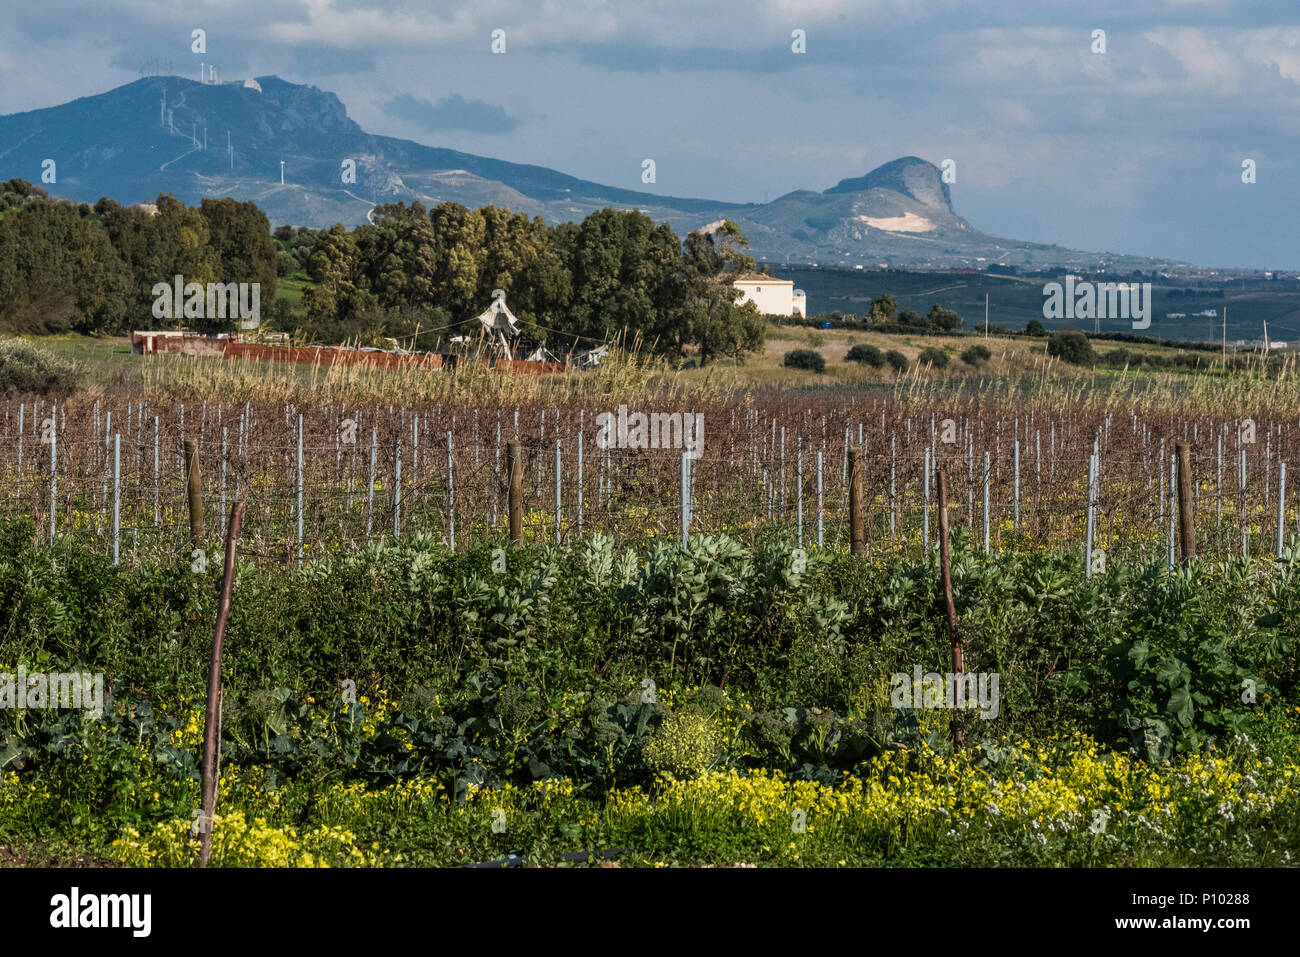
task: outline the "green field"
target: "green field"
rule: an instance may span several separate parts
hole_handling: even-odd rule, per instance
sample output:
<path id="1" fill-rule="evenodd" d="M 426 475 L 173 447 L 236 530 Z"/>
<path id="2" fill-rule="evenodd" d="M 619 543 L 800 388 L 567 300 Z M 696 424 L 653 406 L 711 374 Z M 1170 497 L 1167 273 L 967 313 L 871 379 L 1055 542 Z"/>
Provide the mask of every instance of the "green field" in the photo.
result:
<path id="1" fill-rule="evenodd" d="M 987 294 L 990 323 L 1018 330 L 1035 318 L 1051 329 L 1067 323 L 1043 319 L 1043 284 L 1049 279 L 992 275 L 982 273 L 883 271 L 777 266 L 773 271 L 807 293 L 810 314 L 835 312 L 865 315 L 872 299 L 885 294 L 895 295 L 901 309 L 911 309 L 923 315 L 935 303 L 960 313 L 969 329 L 983 325 Z M 1152 326 L 1139 334 L 1176 341 L 1221 341 L 1223 306 L 1228 306 L 1227 336 L 1230 348 L 1238 339 L 1259 340 L 1267 321 L 1271 340 L 1300 342 L 1300 280 L 1276 280 L 1237 280 L 1225 283 L 1153 282 Z M 1101 332 L 1133 332 L 1130 322 L 1102 320 Z M 1190 318 L 1191 313 L 1214 308 L 1217 317 Z M 1091 320 L 1076 320 L 1072 326 L 1092 332 Z M 1196 296 L 1172 295 L 1198 285 Z M 1170 312 L 1189 314 L 1187 319 L 1165 319 Z"/>
<path id="2" fill-rule="evenodd" d="M 935 558 L 865 561 L 814 548 L 805 560 L 787 544 L 750 551 L 719 537 L 621 552 L 599 536 L 574 547 L 508 549 L 505 571 L 494 571 L 493 543 L 453 556 L 434 540 L 404 540 L 283 570 L 242 563 L 226 648 L 222 778 L 212 862 L 219 866 L 452 866 L 522 854 L 531 865 L 556 866 L 569 854 L 614 850 L 621 865 L 920 866 L 934 865 L 1119 866 L 1289 865 L 1300 851 L 1296 632 L 1300 627 L 1300 552 L 1266 573 L 1247 564 L 1197 565 L 1182 574 L 1120 561 L 1088 583 L 1072 554 L 983 555 L 954 535 L 955 586 L 968 673 L 997 674 L 1001 695 L 966 711 L 897 703 L 898 675 L 949 670 Z M 102 719 L 74 711 L 2 712 L 0 833 L 11 859 L 181 867 L 193 863 L 205 664 L 220 570 L 194 575 L 188 558 L 121 569 L 78 547 L 32 547 L 30 526 L 0 525 L 0 669 L 105 670 L 115 691 Z M 966 745 L 954 747 L 949 720 L 962 726 Z"/>
<path id="3" fill-rule="evenodd" d="M 124 338 L 56 337 L 13 351 L 70 361 L 76 376 L 46 394 L 8 393 L 0 470 L 0 700 L 14 700 L 7 674 L 100 674 L 111 694 L 95 714 L 86 705 L 0 707 L 0 865 L 193 866 L 208 661 L 222 573 L 222 523 L 236 499 L 246 503 L 224 651 L 220 774 L 211 863 L 228 867 L 448 867 L 520 857 L 532 866 L 1107 867 L 1293 866 L 1300 849 L 1300 507 L 1295 490 L 1300 384 L 1293 368 L 1086 370 L 1047 356 L 1044 338 L 990 336 L 987 360 L 959 357 L 984 338 L 771 326 L 761 356 L 696 369 L 615 353 L 596 370 L 543 377 L 492 374 L 473 364 L 451 371 L 325 369 L 177 356 L 133 357 Z M 681 542 L 681 460 L 675 451 L 618 448 L 600 456 L 594 414 L 622 403 L 643 409 L 704 410 L 707 442 L 685 485 L 689 539 Z M 1194 560 L 1169 561 L 1175 500 L 1166 484 L 1173 441 L 1191 441 Z M 948 627 L 938 536 L 937 476 L 946 476 L 956 639 Z M 507 536 L 508 442 L 520 441 L 522 540 Z M 192 526 L 180 439 L 197 441 L 202 532 Z M 855 343 L 905 353 L 906 374 L 843 360 Z M 853 550 L 850 457 L 859 455 L 864 546 Z M 784 353 L 802 347 L 824 355 L 825 373 L 785 368 Z M 945 674 L 969 676 L 975 707 L 947 700 Z M 1177 359 L 1177 347 L 1141 343 L 1134 353 Z M 950 357 L 945 368 L 916 361 L 926 347 Z M 1086 482 L 1095 446 L 1102 473 L 1094 495 Z M 55 429 L 57 457 L 40 440 Z"/>

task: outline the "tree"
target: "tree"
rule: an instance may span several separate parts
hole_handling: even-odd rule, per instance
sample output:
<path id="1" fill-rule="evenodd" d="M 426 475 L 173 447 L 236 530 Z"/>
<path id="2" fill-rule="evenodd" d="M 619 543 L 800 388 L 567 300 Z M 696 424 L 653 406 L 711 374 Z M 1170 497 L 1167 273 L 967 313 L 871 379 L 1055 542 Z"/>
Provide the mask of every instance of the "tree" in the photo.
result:
<path id="1" fill-rule="evenodd" d="M 957 312 L 942 307 L 935 303 L 925 318 L 926 331 L 931 333 L 938 332 L 949 332 L 958 331 L 964 326 L 964 322 Z"/>
<path id="2" fill-rule="evenodd" d="M 741 251 L 748 243 L 735 224 L 728 220 L 712 233 L 697 231 L 687 235 L 683 257 L 683 330 L 686 340 L 698 347 L 702 365 L 721 355 L 741 360 L 746 352 L 762 348 L 766 328 L 753 302 L 737 305 L 741 292 L 731 283 L 731 274 L 753 268 L 754 260 Z"/>
<path id="3" fill-rule="evenodd" d="M 455 203 L 442 203 L 430 212 L 430 219 L 436 239 L 435 252 L 433 294 L 436 300 L 458 318 L 469 318 L 488 305 L 477 301 L 484 255 L 485 223 L 482 214 Z"/>
<path id="4" fill-rule="evenodd" d="M 1048 354 L 1072 364 L 1090 366 L 1096 363 L 1096 357 L 1088 338 L 1081 332 L 1070 329 L 1052 334 L 1048 341 L 1047 348 Z"/>
<path id="5" fill-rule="evenodd" d="M 1029 321 L 1026 325 L 1024 331 L 1024 335 L 1035 337 L 1042 337 L 1047 333 L 1041 321 L 1035 319 Z"/>
<path id="6" fill-rule="evenodd" d="M 307 317 L 314 322 L 333 322 L 352 317 L 363 273 L 356 234 L 337 224 L 319 235 L 308 265 L 308 272 L 316 285 L 307 291 L 302 300 Z"/>
<path id="7" fill-rule="evenodd" d="M 218 200 L 206 199 L 201 200 L 200 213 L 208 224 L 209 244 L 216 255 L 216 269 L 220 282 L 261 283 L 260 301 L 268 302 L 274 298 L 278 263 L 278 251 L 270 233 L 268 217 L 252 202 L 241 203 L 227 198 Z"/>
<path id="8" fill-rule="evenodd" d="M 158 196 L 156 203 L 158 213 L 151 218 L 157 229 L 157 250 L 162 268 L 161 275 L 157 275 L 153 282 L 170 280 L 176 274 L 183 275 L 185 283 L 197 282 L 205 285 L 218 280 L 219 255 L 212 246 L 208 221 L 199 210 L 187 206 L 169 194 Z"/>
<path id="9" fill-rule="evenodd" d="M 11 328 L 36 332 L 74 330 L 88 333 L 99 330 L 122 331 L 132 311 L 129 272 L 102 229 L 67 201 L 48 201 L 37 193 L 28 193 L 33 199 L 0 215 L 0 319 Z"/>
<path id="10" fill-rule="evenodd" d="M 580 225 L 558 227 L 554 245 L 570 277 L 570 304 L 565 331 L 575 336 L 604 342 L 625 331 L 637 332 L 647 344 L 662 352 L 681 354 L 686 341 L 686 317 L 682 315 L 684 288 L 680 243 L 666 223 L 656 227 L 651 219 L 638 212 L 604 209 L 589 215 Z"/>
<path id="11" fill-rule="evenodd" d="M 394 312 L 417 312 L 435 305 L 437 238 L 423 204 L 417 201 L 408 207 L 403 203 L 380 205 L 372 215 L 373 225 L 356 229 L 357 249 L 365 284 L 374 293 L 381 307 Z"/>
<path id="12" fill-rule="evenodd" d="M 891 321 L 897 316 L 897 301 L 893 295 L 885 294 L 873 300 L 868 314 L 871 322 Z"/>

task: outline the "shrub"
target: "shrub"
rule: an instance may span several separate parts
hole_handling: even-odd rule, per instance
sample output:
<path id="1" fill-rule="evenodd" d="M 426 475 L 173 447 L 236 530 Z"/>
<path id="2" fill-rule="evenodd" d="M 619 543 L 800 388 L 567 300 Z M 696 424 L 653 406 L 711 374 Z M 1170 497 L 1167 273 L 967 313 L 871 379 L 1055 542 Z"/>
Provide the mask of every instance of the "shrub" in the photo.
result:
<path id="1" fill-rule="evenodd" d="M 918 357 L 918 362 L 931 365 L 937 369 L 945 368 L 948 363 L 948 357 L 945 351 L 936 347 L 928 347 L 922 350 Z"/>
<path id="2" fill-rule="evenodd" d="M 1079 331 L 1070 330 L 1053 333 L 1049 338 L 1047 348 L 1048 354 L 1058 358 L 1065 362 L 1078 365 L 1093 365 L 1096 361 L 1096 356 L 1086 336 Z"/>
<path id="3" fill-rule="evenodd" d="M 804 369 L 820 373 L 825 371 L 825 360 L 819 353 L 811 349 L 797 349 L 786 353 L 783 360 L 783 365 L 788 368 Z"/>
<path id="4" fill-rule="evenodd" d="M 1122 347 L 1105 353 L 1101 357 L 1101 362 L 1105 365 L 1120 368 L 1125 366 L 1136 367 L 1141 366 L 1145 360 L 1143 354 L 1127 350 Z"/>
<path id="5" fill-rule="evenodd" d="M 885 357 L 881 350 L 873 346 L 865 344 L 860 344 L 852 347 L 845 356 L 845 360 L 864 364 L 874 368 L 882 368 L 885 363 Z"/>
<path id="6" fill-rule="evenodd" d="M 907 358 L 900 352 L 896 350 L 889 350 L 885 355 L 885 362 L 898 373 L 906 372 L 909 366 Z"/>
<path id="7" fill-rule="evenodd" d="M 72 391 L 74 383 L 73 366 L 46 350 L 22 339 L 7 339 L 0 342 L 0 390 L 7 391 L 38 393 L 44 395 L 51 392 L 64 393 Z"/>
<path id="8" fill-rule="evenodd" d="M 1041 321 L 1035 319 L 1028 322 L 1024 330 L 1025 335 L 1036 337 L 1041 337 L 1046 335 L 1046 330 Z"/>
<path id="9" fill-rule="evenodd" d="M 991 357 L 991 351 L 986 347 L 982 345 L 972 345 L 961 353 L 960 357 L 962 361 L 971 366 L 978 366 L 981 362 L 988 361 Z"/>

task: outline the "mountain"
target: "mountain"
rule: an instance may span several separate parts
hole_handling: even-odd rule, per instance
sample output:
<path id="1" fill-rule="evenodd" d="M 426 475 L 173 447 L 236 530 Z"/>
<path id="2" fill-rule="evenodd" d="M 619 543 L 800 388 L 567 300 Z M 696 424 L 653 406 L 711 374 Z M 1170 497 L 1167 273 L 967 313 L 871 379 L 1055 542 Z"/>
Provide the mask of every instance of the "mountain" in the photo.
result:
<path id="1" fill-rule="evenodd" d="M 374 204 L 421 201 L 428 207 L 449 200 L 471 207 L 495 204 L 554 222 L 578 220 L 603 207 L 638 208 L 657 221 L 667 220 L 679 235 L 729 218 L 749 238 L 753 255 L 771 261 L 874 266 L 977 267 L 993 262 L 1015 265 L 1159 269 L 1172 264 L 1140 257 L 1090 253 L 996 237 L 977 230 L 956 214 L 939 169 L 923 159 L 906 156 L 820 192 L 797 190 L 764 204 L 732 204 L 703 199 L 672 197 L 600 185 L 542 167 L 495 159 L 364 132 L 333 93 L 270 76 L 215 85 L 176 77 L 147 77 L 110 91 L 54 107 L 0 117 L 0 180 L 19 177 L 40 183 L 44 160 L 55 160 L 56 182 L 41 184 L 55 195 L 92 204 L 105 195 L 125 204 L 146 203 L 167 192 L 192 205 L 209 196 L 255 201 L 273 222 L 324 228 L 339 222 L 350 226 L 365 222 Z M 355 182 L 343 182 L 343 163 L 355 163 Z"/>

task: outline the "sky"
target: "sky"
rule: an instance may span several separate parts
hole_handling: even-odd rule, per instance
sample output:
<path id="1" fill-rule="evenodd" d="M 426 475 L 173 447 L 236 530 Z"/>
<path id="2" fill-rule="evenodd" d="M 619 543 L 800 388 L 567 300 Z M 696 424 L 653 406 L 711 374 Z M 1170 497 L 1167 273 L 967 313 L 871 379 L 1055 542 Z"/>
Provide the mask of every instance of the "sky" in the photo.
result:
<path id="1" fill-rule="evenodd" d="M 366 131 L 554 169 L 596 182 L 676 196 L 759 203 L 796 189 L 821 190 L 901 156 L 956 163 L 951 195 L 957 212 L 985 232 L 1074 248 L 1173 258 L 1206 266 L 1300 269 L 1300 4 L 1293 0 L 1137 0 L 952 2 L 948 0 L 718 0 L 564 0 L 208 0 L 43 0 L 39 5 L 6 0 L 0 42 L 0 114 L 51 106 L 131 82 L 150 66 L 198 80 L 200 62 L 215 64 L 222 79 L 271 74 L 334 92 Z M 656 182 L 642 183 L 643 159 L 654 159 Z M 191 52 L 196 28 L 205 32 L 206 54 Z M 1243 182 L 1244 162 L 1253 161 L 1254 183 Z"/>

